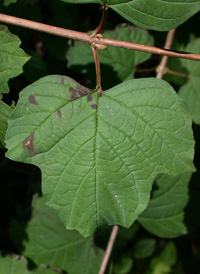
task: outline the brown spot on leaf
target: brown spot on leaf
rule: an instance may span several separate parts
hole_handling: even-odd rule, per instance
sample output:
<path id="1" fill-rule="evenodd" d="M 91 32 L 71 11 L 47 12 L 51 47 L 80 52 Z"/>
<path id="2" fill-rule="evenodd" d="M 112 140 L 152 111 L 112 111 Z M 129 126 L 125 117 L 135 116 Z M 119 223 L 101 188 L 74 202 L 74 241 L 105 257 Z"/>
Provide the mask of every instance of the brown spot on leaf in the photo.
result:
<path id="1" fill-rule="evenodd" d="M 70 87 L 69 89 L 71 101 L 73 101 L 80 97 L 82 97 L 86 95 L 88 95 L 86 94 L 88 93 L 83 90 L 77 89 Z"/>
<path id="2" fill-rule="evenodd" d="M 34 146 L 33 142 L 35 138 L 34 133 L 31 133 L 24 141 L 22 145 L 22 147 L 24 150 L 28 150 L 29 152 L 29 156 L 31 157 L 37 154 L 34 150 Z"/>
<path id="3" fill-rule="evenodd" d="M 87 99 L 88 103 L 89 102 L 93 101 L 93 97 L 92 94 L 88 94 Z"/>
<path id="4" fill-rule="evenodd" d="M 62 118 L 61 110 L 59 109 L 58 108 L 57 113 L 58 118 Z"/>
<path id="5" fill-rule="evenodd" d="M 65 83 L 65 81 L 64 77 L 61 77 L 60 83 L 63 84 Z"/>
<path id="6" fill-rule="evenodd" d="M 87 95 L 87 92 L 83 90 L 79 89 L 81 90 L 78 89 L 77 91 L 81 98 L 82 97 L 85 95 Z"/>
<path id="7" fill-rule="evenodd" d="M 38 105 L 38 102 L 36 100 L 34 95 L 30 95 L 28 98 L 28 100 L 31 104 Z"/>
<path id="8" fill-rule="evenodd" d="M 92 104 L 91 107 L 93 109 L 97 109 L 98 108 L 97 104 Z"/>
<path id="9" fill-rule="evenodd" d="M 102 94 L 102 92 L 98 92 L 98 97 L 102 97 L 103 92 Z"/>
<path id="10" fill-rule="evenodd" d="M 70 87 L 69 89 L 70 95 L 71 102 L 72 101 L 76 100 L 79 96 L 77 90 L 74 88 Z"/>

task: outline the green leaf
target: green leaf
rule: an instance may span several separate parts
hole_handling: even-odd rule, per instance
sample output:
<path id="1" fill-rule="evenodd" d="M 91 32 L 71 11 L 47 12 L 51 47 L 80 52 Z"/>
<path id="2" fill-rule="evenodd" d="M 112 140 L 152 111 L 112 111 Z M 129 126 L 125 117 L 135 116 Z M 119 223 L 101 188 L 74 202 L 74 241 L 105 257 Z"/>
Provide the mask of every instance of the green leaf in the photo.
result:
<path id="1" fill-rule="evenodd" d="M 29 270 L 27 268 L 27 262 L 25 258 L 15 255 L 13 257 L 7 256 L 6 257 L 0 256 L 0 272 L 3 274 L 30 274 Z"/>
<path id="2" fill-rule="evenodd" d="M 142 259 L 147 258 L 151 256 L 155 250 L 156 246 L 156 240 L 152 238 L 146 238 L 138 241 L 134 244 L 133 253 L 135 258 L 140 259 Z"/>
<path id="3" fill-rule="evenodd" d="M 138 220 L 142 226 L 149 231 L 157 236 L 162 237 L 170 238 L 179 236 L 188 233 L 187 227 L 185 221 L 185 214 L 184 209 L 189 199 L 188 186 L 191 178 L 191 174 L 184 173 L 176 176 L 172 176 L 164 175 L 160 176 L 156 181 L 156 186 L 158 189 L 153 190 L 152 197 L 147 208 L 139 218 Z"/>
<path id="4" fill-rule="evenodd" d="M 42 266 L 30 272 L 30 274 L 60 274 L 64 273 L 59 270 L 58 271 L 54 270 L 51 269 L 46 267 L 43 265 Z"/>
<path id="5" fill-rule="evenodd" d="M 26 54 L 25 54 L 23 50 L 18 47 L 21 43 L 20 39 L 16 36 L 10 33 L 7 27 L 2 25 L 0 25 L 0 62 L 1 66 L 0 73 L 0 99 L 1 97 L 1 93 L 8 93 L 9 89 L 8 84 L 8 80 L 17 76 L 23 72 L 22 66 L 31 58 Z"/>
<path id="6" fill-rule="evenodd" d="M 102 254 L 93 244 L 91 238 L 83 238 L 77 231 L 67 231 L 60 219 L 55 210 L 45 205 L 45 198 L 35 198 L 34 203 L 33 218 L 28 224 L 26 231 L 29 240 L 23 245 L 25 246 L 24 255 L 29 258 L 38 265 L 43 264 L 49 265 L 49 266 L 62 269 L 66 271 L 70 274 L 78 274 L 80 273 L 95 274 L 99 271 Z"/>
<path id="7" fill-rule="evenodd" d="M 13 3 L 16 3 L 18 1 L 16 0 L 4 0 L 4 4 L 3 2 L 4 6 L 6 6 L 6 7 Z"/>
<path id="8" fill-rule="evenodd" d="M 113 85 L 113 75 L 118 76 L 114 83 L 115 84 L 128 80 L 133 78 L 134 69 L 136 65 L 145 61 L 152 56 L 148 53 L 136 51 L 128 51 L 130 50 L 114 47 L 108 47 L 106 50 L 99 51 L 99 55 L 101 66 L 103 86 Z M 90 47 L 84 43 L 79 42 L 75 42 L 74 44 L 67 53 L 68 67 L 76 71 L 89 74 L 90 79 L 94 72 L 94 58 Z M 153 45 L 154 41 L 152 36 L 148 32 L 137 27 L 125 26 L 118 26 L 115 30 L 107 31 L 103 34 L 105 38 L 120 40 L 124 40 L 128 42 L 131 42 L 149 45 Z M 88 66 L 89 64 L 93 64 L 92 66 Z M 111 71 L 114 71 L 112 76 Z"/>
<path id="9" fill-rule="evenodd" d="M 113 268 L 114 274 L 125 274 L 129 273 L 129 272 L 131 269 L 133 265 L 133 260 L 130 256 L 126 255 L 124 255 L 119 258 L 118 259 L 117 263 L 114 264 L 114 270 Z"/>
<path id="10" fill-rule="evenodd" d="M 14 160 L 37 165 L 42 170 L 43 193 L 48 200 L 48 204 L 58 210 L 63 221 L 68 229 L 77 229 L 84 236 L 92 235 L 98 226 L 118 224 L 128 228 L 147 206 L 154 177 L 159 173 L 167 173 L 175 175 L 184 171 L 189 172 L 194 170 L 192 161 L 194 150 L 194 142 L 191 127 L 191 118 L 187 108 L 167 82 L 157 79 L 142 79 L 127 81 L 105 92 L 99 97 L 97 92 L 89 91 L 72 79 L 64 76 L 47 76 L 24 89 L 21 93 L 19 101 L 11 116 L 7 133 L 7 157 Z"/>
<path id="11" fill-rule="evenodd" d="M 176 264 L 177 258 L 177 250 L 175 244 L 171 241 L 169 242 L 167 242 L 160 250 L 158 255 L 151 260 L 151 267 L 156 267 L 154 266 L 162 262 L 163 263 L 168 266 L 172 266 Z"/>
<path id="12" fill-rule="evenodd" d="M 154 274 L 171 274 L 172 272 L 171 267 L 167 265 L 162 262 L 158 262 L 151 272 L 149 273 Z"/>
<path id="13" fill-rule="evenodd" d="M 182 63 L 189 72 L 190 73 L 190 77 L 188 81 L 185 85 L 180 88 L 179 93 L 180 97 L 184 100 L 186 104 L 192 112 L 192 116 L 193 120 L 196 124 L 200 124 L 200 88 L 199 90 L 200 82 L 200 62 L 188 60 L 181 60 Z M 185 51 L 188 52 L 196 53 L 200 54 L 199 43 L 200 45 L 200 38 L 198 38 L 191 42 L 186 46 Z"/>
<path id="14" fill-rule="evenodd" d="M 0 102 L 0 148 L 4 148 L 5 147 L 5 143 L 4 141 L 6 132 L 8 125 L 8 120 L 10 117 L 12 111 L 12 107 L 8 106 L 8 105 L 1 101 Z"/>
<path id="15" fill-rule="evenodd" d="M 195 1 L 191 0 L 180 1 L 174 0 L 167 1 L 153 0 L 106 0 L 99 1 L 97 0 L 61 0 L 65 2 L 76 3 L 105 3 L 127 20 L 132 23 L 144 28 L 157 30 L 161 31 L 165 31 L 169 30 L 178 26 L 184 22 L 200 10 L 200 1 L 198 0 Z"/>
<path id="16" fill-rule="evenodd" d="M 33 270 L 34 271 L 29 271 L 27 267 L 28 263 L 26 259 L 24 257 L 16 255 L 8 256 L 8 255 L 4 257 L 2 256 L 0 256 L 0 273 L 5 274 L 51 274 L 62 273 L 50 269 L 44 266 L 44 265 L 38 268 Z"/>

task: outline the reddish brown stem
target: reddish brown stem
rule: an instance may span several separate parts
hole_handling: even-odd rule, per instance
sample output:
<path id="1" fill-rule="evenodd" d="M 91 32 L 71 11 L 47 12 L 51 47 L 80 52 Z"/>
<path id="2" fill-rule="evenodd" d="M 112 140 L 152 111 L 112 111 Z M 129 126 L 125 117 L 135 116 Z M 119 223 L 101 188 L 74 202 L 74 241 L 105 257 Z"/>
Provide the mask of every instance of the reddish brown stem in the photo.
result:
<path id="1" fill-rule="evenodd" d="M 0 14 L 0 22 L 2 22 L 19 26 L 36 30 L 68 38 L 85 42 L 91 45 L 93 43 L 123 48 L 156 54 L 161 55 L 187 59 L 200 61 L 200 54 L 186 53 L 179 52 L 162 49 L 155 47 L 144 45 L 121 41 L 105 38 L 93 37 L 89 34 L 57 27 L 44 24 L 32 21 L 11 16 L 2 14 Z"/>
<path id="2" fill-rule="evenodd" d="M 95 35 L 102 32 L 104 26 L 106 21 L 107 13 L 108 9 L 106 5 L 105 5 L 103 6 L 102 7 L 102 17 L 99 25 L 93 32 L 94 36 Z"/>
<path id="3" fill-rule="evenodd" d="M 106 250 L 104 258 L 102 262 L 100 270 L 98 274 L 104 274 L 106 270 L 109 259 L 115 242 L 116 238 L 119 228 L 117 225 L 115 225 L 112 230 L 111 234 Z"/>
<path id="4" fill-rule="evenodd" d="M 94 58 L 95 62 L 96 76 L 96 89 L 99 91 L 97 92 L 102 92 L 101 85 L 101 76 L 100 63 L 98 51 L 95 47 L 95 45 L 93 46 L 92 44 L 91 49 L 92 47 L 92 51 Z"/>

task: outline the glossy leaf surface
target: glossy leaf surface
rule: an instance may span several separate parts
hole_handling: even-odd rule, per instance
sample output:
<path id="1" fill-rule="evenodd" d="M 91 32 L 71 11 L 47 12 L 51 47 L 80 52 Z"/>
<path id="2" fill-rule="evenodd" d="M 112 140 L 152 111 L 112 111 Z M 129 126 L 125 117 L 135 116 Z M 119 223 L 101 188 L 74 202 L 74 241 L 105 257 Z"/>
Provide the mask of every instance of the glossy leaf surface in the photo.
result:
<path id="1" fill-rule="evenodd" d="M 183 102 L 166 82 L 156 79 L 143 79 L 127 81 L 105 92 L 99 97 L 97 92 L 93 92 L 85 88 L 70 78 L 62 76 L 50 76 L 43 78 L 26 88 L 21 93 L 19 103 L 12 114 L 7 134 L 8 157 L 14 160 L 35 164 L 42 170 L 43 192 L 48 201 L 48 204 L 58 210 L 63 221 L 68 229 L 77 229 L 82 235 L 87 236 L 93 233 L 99 226 L 117 224 L 128 227 L 136 220 L 148 204 L 152 183 L 156 174 L 161 173 L 175 174 L 194 170 L 192 161 L 194 149 L 194 144 L 191 127 L 191 119 L 189 111 Z"/>
<path id="2" fill-rule="evenodd" d="M 200 1 L 198 0 L 195 1 L 191 0 L 182 1 L 172 0 L 168 1 L 152 0 L 104 0 L 100 1 L 96 0 L 63 0 L 61 1 L 72 3 L 98 3 L 103 4 L 105 3 L 114 10 L 127 20 L 132 23 L 144 28 L 157 30 L 162 31 L 166 31 L 176 27 L 184 22 L 200 10 Z"/>
<path id="3" fill-rule="evenodd" d="M 64 226 L 55 210 L 45 205 L 45 201 L 44 198 L 36 198 L 34 202 L 33 218 L 29 223 L 26 229 L 26 232 L 28 236 L 28 242 L 23 243 L 25 246 L 24 255 L 34 261 L 38 265 L 45 264 L 54 268 L 58 268 L 67 271 L 68 274 L 77 274 L 81 273 L 94 274 L 98 273 L 103 253 L 96 248 L 92 242 L 92 238 L 83 238 L 77 231 L 67 231 Z"/>
<path id="4" fill-rule="evenodd" d="M 1 93 L 8 93 L 9 89 L 8 84 L 8 80 L 17 76 L 23 72 L 22 66 L 28 61 L 30 57 L 26 54 L 25 54 L 23 50 L 18 47 L 21 43 L 21 42 L 18 37 L 10 33 L 7 27 L 2 25 L 0 25 L 0 62 L 1 66 L 0 71 L 0 99 L 1 97 Z"/>

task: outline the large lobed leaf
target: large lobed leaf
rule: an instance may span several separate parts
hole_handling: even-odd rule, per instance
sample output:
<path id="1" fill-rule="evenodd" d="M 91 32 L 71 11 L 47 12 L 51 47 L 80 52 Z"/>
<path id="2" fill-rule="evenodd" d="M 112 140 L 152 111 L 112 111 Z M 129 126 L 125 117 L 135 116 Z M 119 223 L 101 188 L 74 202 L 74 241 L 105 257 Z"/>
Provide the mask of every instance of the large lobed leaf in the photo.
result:
<path id="1" fill-rule="evenodd" d="M 0 99 L 1 97 L 1 93 L 8 93 L 9 89 L 8 84 L 8 80 L 17 76 L 23 72 L 23 65 L 31 58 L 26 54 L 25 54 L 23 50 L 19 48 L 19 47 L 21 43 L 20 39 L 16 36 L 10 33 L 7 27 L 2 25 L 0 25 Z"/>
<path id="2" fill-rule="evenodd" d="M 182 63 L 185 68 L 189 71 L 190 75 L 189 79 L 186 84 L 181 87 L 179 91 L 179 94 L 191 111 L 193 120 L 196 124 L 200 124 L 200 72 L 200 62 L 188 60 L 181 60 Z M 198 53 L 199 55 L 200 51 L 199 46 L 200 42 L 200 38 L 194 40 L 187 45 L 185 49 L 186 52 Z"/>
<path id="3" fill-rule="evenodd" d="M 48 204 L 58 210 L 63 221 L 68 229 L 77 229 L 82 235 L 87 236 L 93 233 L 98 226 L 118 224 L 128 228 L 147 206 L 154 177 L 159 173 L 168 173 L 173 175 L 194 170 L 192 161 L 194 150 L 194 144 L 191 127 L 191 118 L 188 109 L 167 82 L 156 79 L 142 79 L 127 81 L 105 92 L 99 97 L 97 92 L 89 91 L 70 78 L 62 76 L 47 76 L 24 89 L 21 93 L 19 101 L 11 116 L 7 133 L 7 139 L 8 157 L 14 160 L 35 164 L 42 170 L 43 192 L 48 201 Z"/>
<path id="4" fill-rule="evenodd" d="M 93 245 L 92 238 L 83 238 L 77 231 L 67 231 L 60 219 L 55 210 L 45 205 L 45 198 L 36 198 L 34 202 L 33 218 L 28 224 L 26 231 L 29 240 L 23 244 L 25 245 L 24 255 L 34 261 L 37 265 L 44 264 L 67 271 L 68 274 L 79 274 L 81 273 L 94 274 L 98 273 L 103 253 Z"/>
<path id="5" fill-rule="evenodd" d="M 200 10 L 200 0 L 187 0 L 183 1 L 179 0 L 133 0 L 61 0 L 69 3 L 93 3 L 106 4 L 130 22 L 144 28 L 157 30 L 162 31 L 166 31 L 176 27 L 184 22 Z"/>

